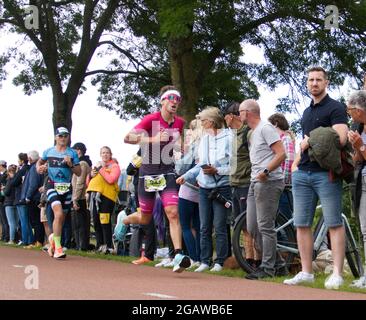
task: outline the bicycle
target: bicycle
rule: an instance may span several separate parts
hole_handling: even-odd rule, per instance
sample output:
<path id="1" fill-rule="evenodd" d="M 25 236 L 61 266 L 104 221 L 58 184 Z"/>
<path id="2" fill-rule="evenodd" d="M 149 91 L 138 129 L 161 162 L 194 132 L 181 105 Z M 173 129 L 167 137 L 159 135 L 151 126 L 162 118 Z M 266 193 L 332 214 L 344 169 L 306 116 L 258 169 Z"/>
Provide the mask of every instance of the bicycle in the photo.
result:
<path id="1" fill-rule="evenodd" d="M 275 230 L 277 234 L 277 251 L 285 261 L 288 268 L 293 264 L 295 257 L 299 257 L 299 251 L 297 245 L 295 229 L 293 223 L 293 218 L 289 219 L 278 210 L 275 225 Z M 244 234 L 246 222 L 246 210 L 235 219 L 232 239 L 233 251 L 238 263 L 244 271 L 250 273 L 255 271 L 255 268 L 246 259 L 244 243 Z M 346 245 L 345 256 L 354 277 L 358 278 L 363 275 L 363 266 L 359 248 L 356 241 L 349 224 L 347 217 L 342 212 L 342 219 L 345 227 Z M 313 262 L 316 258 L 323 243 L 327 237 L 328 228 L 325 226 L 323 216 L 321 216 L 315 227 L 313 235 L 314 240 L 313 251 Z"/>

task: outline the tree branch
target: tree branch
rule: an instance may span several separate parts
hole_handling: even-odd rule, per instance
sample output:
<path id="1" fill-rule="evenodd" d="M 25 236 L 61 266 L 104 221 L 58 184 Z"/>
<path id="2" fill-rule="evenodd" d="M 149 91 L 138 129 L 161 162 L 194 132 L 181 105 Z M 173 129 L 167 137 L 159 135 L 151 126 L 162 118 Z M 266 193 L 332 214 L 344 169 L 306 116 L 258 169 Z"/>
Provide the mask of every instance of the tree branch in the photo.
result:
<path id="1" fill-rule="evenodd" d="M 251 21 L 230 32 L 225 35 L 225 39 L 220 39 L 217 43 L 213 45 L 212 50 L 208 53 L 207 57 L 201 65 L 197 73 L 196 82 L 197 87 L 199 88 L 202 86 L 205 74 L 209 72 L 214 65 L 216 60 L 221 54 L 222 50 L 224 50 L 227 44 L 235 39 L 239 38 L 246 34 L 252 30 L 257 29 L 261 25 L 267 23 L 272 22 L 280 18 L 284 18 L 290 16 L 292 12 L 279 10 L 277 12 L 271 13 L 267 15 L 256 20 Z"/>
<path id="2" fill-rule="evenodd" d="M 74 4 L 77 3 L 81 4 L 85 1 L 79 0 L 80 1 L 74 0 L 67 0 L 63 1 L 57 1 L 59 2 L 54 1 L 50 1 L 50 5 L 53 7 L 58 7 L 70 4 Z"/>
<path id="3" fill-rule="evenodd" d="M 165 81 L 169 80 L 163 77 L 158 76 L 153 74 L 144 73 L 136 71 L 122 70 L 111 70 L 97 69 L 99 70 L 95 70 L 88 72 L 85 73 L 85 77 L 93 75 L 100 73 L 109 75 L 124 74 L 134 75 L 138 77 L 149 78 L 161 81 Z"/>
<path id="4" fill-rule="evenodd" d="M 8 23 L 18 27 L 20 27 L 16 20 L 8 19 L 0 18 L 0 25 L 3 24 Z"/>
<path id="5" fill-rule="evenodd" d="M 105 45 L 103 44 L 108 44 L 112 46 L 127 57 L 132 61 L 136 63 L 137 65 L 142 67 L 144 69 L 149 72 L 151 72 L 151 70 L 145 66 L 138 60 L 128 51 L 122 48 L 116 44 L 112 41 L 102 41 L 98 43 L 98 46 Z"/>

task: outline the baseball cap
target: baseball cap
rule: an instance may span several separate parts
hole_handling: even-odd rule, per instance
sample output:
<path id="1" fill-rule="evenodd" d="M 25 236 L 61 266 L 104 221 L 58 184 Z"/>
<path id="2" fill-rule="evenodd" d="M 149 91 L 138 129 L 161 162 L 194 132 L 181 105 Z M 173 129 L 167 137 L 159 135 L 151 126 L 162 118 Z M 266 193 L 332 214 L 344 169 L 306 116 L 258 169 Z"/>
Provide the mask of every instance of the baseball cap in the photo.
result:
<path id="1" fill-rule="evenodd" d="M 0 160 L 0 165 L 6 167 L 7 167 L 7 162 L 4 160 Z"/>
<path id="2" fill-rule="evenodd" d="M 76 142 L 72 148 L 73 149 L 79 150 L 83 152 L 85 155 L 85 153 L 87 149 L 85 145 L 86 144 L 80 143 L 82 142 L 77 142 L 77 144 Z"/>
<path id="3" fill-rule="evenodd" d="M 59 136 L 57 135 L 69 134 L 69 132 L 67 128 L 63 127 L 60 127 L 56 129 L 56 131 L 55 135 Z"/>

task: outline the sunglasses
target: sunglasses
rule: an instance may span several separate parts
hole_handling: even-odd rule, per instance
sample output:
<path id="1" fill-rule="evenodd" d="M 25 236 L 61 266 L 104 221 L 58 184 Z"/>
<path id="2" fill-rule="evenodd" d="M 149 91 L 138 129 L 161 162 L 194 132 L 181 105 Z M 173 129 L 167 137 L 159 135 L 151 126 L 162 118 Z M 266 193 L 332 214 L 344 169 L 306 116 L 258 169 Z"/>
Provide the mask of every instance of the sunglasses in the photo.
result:
<path id="1" fill-rule="evenodd" d="M 65 135 L 58 135 L 59 138 L 66 138 L 70 135 L 67 134 L 63 134 Z"/>
<path id="2" fill-rule="evenodd" d="M 181 97 L 180 97 L 176 95 L 173 94 L 169 95 L 163 99 L 166 100 L 180 102 L 181 102 Z"/>

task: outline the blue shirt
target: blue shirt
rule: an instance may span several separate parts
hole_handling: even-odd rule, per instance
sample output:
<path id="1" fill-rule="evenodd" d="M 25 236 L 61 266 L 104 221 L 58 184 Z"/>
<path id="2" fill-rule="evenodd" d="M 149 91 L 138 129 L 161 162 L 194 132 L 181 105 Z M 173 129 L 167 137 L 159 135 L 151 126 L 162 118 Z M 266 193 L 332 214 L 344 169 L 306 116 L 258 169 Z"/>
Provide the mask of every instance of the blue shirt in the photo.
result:
<path id="1" fill-rule="evenodd" d="M 58 183 L 70 183 L 72 178 L 72 171 L 70 167 L 64 161 L 64 156 L 69 156 L 74 166 L 79 165 L 80 162 L 76 151 L 67 146 L 66 150 L 63 152 L 58 152 L 55 147 L 52 147 L 46 150 L 45 150 L 42 156 L 42 160 L 47 161 L 48 165 L 48 176 L 51 181 Z"/>

